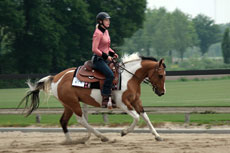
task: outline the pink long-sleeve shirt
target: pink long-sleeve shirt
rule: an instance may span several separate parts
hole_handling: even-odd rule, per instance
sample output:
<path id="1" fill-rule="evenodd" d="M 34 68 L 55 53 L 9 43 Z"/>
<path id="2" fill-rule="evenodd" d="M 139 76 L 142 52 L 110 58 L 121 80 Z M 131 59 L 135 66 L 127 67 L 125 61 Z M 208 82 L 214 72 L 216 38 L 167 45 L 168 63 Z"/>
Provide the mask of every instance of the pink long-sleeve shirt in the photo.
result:
<path id="1" fill-rule="evenodd" d="M 110 47 L 110 38 L 108 30 L 105 30 L 104 33 L 98 28 L 96 28 L 94 33 L 93 36 L 92 49 L 93 53 L 94 53 L 99 56 L 102 56 L 102 52 L 106 53 L 108 56 L 109 52 L 109 51 L 114 52 Z"/>

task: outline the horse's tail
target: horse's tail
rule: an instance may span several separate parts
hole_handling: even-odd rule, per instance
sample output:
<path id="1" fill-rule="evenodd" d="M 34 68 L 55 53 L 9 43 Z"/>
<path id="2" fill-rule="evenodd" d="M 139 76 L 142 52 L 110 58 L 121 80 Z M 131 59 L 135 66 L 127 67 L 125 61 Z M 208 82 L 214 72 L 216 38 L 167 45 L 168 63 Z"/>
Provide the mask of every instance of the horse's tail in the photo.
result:
<path id="1" fill-rule="evenodd" d="M 30 80 L 27 81 L 27 83 L 30 89 L 27 91 L 26 96 L 22 99 L 17 108 L 19 108 L 22 103 L 25 102 L 25 109 L 29 109 L 28 110 L 26 114 L 26 117 L 30 115 L 32 112 L 38 108 L 40 103 L 39 94 L 40 90 L 42 90 L 46 93 L 50 93 L 51 89 L 51 84 L 54 77 L 52 76 L 48 76 L 41 79 L 35 83 L 34 84 L 30 82 Z"/>

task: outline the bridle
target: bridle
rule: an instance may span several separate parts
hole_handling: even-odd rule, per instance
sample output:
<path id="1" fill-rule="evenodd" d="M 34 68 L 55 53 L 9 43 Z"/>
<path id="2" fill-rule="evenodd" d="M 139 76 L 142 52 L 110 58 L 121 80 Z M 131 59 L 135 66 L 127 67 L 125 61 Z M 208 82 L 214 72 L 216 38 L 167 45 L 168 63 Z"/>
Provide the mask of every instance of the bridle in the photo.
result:
<path id="1" fill-rule="evenodd" d="M 141 80 L 141 78 L 140 78 L 133 73 L 128 70 L 124 67 L 126 63 L 129 63 L 127 62 L 120 62 L 120 63 L 115 60 L 112 60 L 112 64 L 113 62 L 114 64 L 117 69 L 121 68 L 123 70 L 119 72 L 121 74 L 123 71 L 124 70 L 136 78 L 140 81 L 146 84 L 152 87 L 155 92 L 156 88 L 156 85 L 152 83 L 151 82 L 148 78 L 146 78 L 142 81 Z M 138 59 L 134 60 L 128 62 L 137 61 L 141 59 Z"/>

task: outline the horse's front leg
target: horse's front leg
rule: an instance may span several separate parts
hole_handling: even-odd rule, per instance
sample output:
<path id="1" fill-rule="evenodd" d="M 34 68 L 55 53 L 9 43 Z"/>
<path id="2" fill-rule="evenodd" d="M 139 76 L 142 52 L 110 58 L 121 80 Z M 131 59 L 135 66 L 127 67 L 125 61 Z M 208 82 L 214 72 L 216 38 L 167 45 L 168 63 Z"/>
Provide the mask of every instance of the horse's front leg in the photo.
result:
<path id="1" fill-rule="evenodd" d="M 143 119 L 144 119 L 148 126 L 152 134 L 155 135 L 155 139 L 158 141 L 163 141 L 163 140 L 157 132 L 153 126 L 147 114 L 145 113 L 147 112 L 144 112 L 140 113 L 140 114 Z"/>
<path id="2" fill-rule="evenodd" d="M 124 136 L 133 131 L 136 125 L 139 121 L 139 117 L 140 118 L 138 113 L 134 110 L 128 110 L 126 106 L 124 105 L 120 108 L 123 110 L 128 114 L 133 117 L 133 121 L 131 125 L 127 128 L 121 131 L 121 136 Z"/>

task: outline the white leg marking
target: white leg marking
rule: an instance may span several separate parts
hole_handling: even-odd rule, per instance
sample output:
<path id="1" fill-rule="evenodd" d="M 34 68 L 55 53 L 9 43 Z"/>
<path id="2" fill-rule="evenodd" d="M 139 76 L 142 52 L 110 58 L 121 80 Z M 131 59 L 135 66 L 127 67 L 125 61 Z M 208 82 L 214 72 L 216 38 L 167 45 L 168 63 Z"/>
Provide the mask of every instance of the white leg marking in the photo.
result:
<path id="1" fill-rule="evenodd" d="M 126 129 L 122 130 L 122 136 L 127 134 L 133 131 L 136 125 L 139 121 L 140 117 L 139 119 L 139 114 L 135 111 L 133 110 L 131 111 L 127 109 L 127 105 L 126 107 L 123 103 L 123 105 L 121 105 L 121 109 L 123 110 L 131 116 L 133 117 L 133 121 L 131 125 Z"/>
<path id="2" fill-rule="evenodd" d="M 145 112 L 140 114 L 143 119 L 144 119 L 148 126 L 152 134 L 156 136 L 154 137 L 160 137 L 160 135 L 158 134 L 150 121 L 150 120 L 147 114 Z"/>
<path id="3" fill-rule="evenodd" d="M 78 122 L 88 130 L 89 134 L 89 136 L 91 132 L 95 134 L 97 137 L 101 138 L 102 141 L 108 141 L 109 139 L 102 135 L 99 131 L 95 129 L 91 126 L 90 126 L 84 117 L 84 115 L 82 115 L 82 117 L 76 115 Z"/>
<path id="4" fill-rule="evenodd" d="M 136 125 L 139 121 L 139 118 L 140 120 L 138 113 L 137 115 L 136 111 L 130 111 L 130 113 L 127 113 L 133 117 L 133 121 L 131 125 L 129 125 L 131 126 L 127 128 L 127 133 L 132 132 L 134 129 Z"/>
<path id="5" fill-rule="evenodd" d="M 65 133 L 66 140 L 67 142 L 71 142 L 72 140 L 70 137 L 69 132 Z"/>

